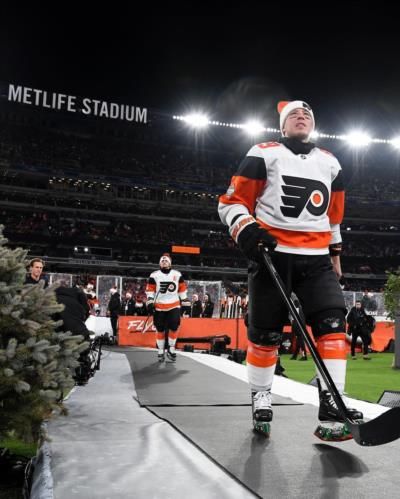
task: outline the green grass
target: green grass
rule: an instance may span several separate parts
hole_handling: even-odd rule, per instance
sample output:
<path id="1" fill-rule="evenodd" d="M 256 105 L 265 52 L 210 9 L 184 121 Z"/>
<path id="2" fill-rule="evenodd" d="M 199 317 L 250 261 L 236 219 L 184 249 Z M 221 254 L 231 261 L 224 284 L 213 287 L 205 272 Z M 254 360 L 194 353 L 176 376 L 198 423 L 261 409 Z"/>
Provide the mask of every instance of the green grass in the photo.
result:
<path id="1" fill-rule="evenodd" d="M 357 360 L 353 360 L 348 356 L 346 383 L 345 390 L 349 397 L 376 403 L 384 390 L 393 390 L 400 391 L 400 369 L 394 369 L 391 367 L 393 362 L 394 354 L 390 353 L 372 353 L 370 355 L 372 360 L 368 361 L 363 360 L 361 354 L 357 354 Z M 281 364 L 286 369 L 285 373 L 289 378 L 300 382 L 307 383 L 312 379 L 315 374 L 315 367 L 310 355 L 307 362 L 301 362 L 297 360 L 290 360 L 290 355 L 281 355 Z"/>
<path id="2" fill-rule="evenodd" d="M 20 441 L 14 438 L 10 437 L 0 441 L 0 448 L 4 447 L 10 450 L 10 454 L 21 455 L 30 458 L 36 455 L 36 451 L 37 447 L 35 444 L 27 444 Z M 23 495 L 22 490 L 23 484 L 18 484 L 14 483 L 7 484 L 0 479 L 0 499 L 23 499 Z"/>
<path id="3" fill-rule="evenodd" d="M 0 440 L 0 447 L 4 447 L 9 449 L 10 453 L 27 457 L 32 457 L 36 455 L 37 446 L 34 444 L 27 444 L 13 438 L 9 438 L 4 440 Z"/>

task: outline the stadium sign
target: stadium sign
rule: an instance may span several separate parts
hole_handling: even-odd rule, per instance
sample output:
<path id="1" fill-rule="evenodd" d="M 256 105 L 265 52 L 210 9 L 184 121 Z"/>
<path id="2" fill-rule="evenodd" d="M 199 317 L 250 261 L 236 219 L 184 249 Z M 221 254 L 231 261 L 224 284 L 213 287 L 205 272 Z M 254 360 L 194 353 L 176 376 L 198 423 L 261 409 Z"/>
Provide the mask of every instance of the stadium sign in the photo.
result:
<path id="1" fill-rule="evenodd" d="M 147 108 L 142 108 L 135 106 L 110 102 L 84 97 L 53 92 L 17 85 L 10 83 L 8 85 L 7 98 L 9 102 L 15 102 L 55 110 L 65 111 L 73 113 L 80 113 L 86 115 L 113 119 L 117 119 L 130 122 L 147 123 Z"/>

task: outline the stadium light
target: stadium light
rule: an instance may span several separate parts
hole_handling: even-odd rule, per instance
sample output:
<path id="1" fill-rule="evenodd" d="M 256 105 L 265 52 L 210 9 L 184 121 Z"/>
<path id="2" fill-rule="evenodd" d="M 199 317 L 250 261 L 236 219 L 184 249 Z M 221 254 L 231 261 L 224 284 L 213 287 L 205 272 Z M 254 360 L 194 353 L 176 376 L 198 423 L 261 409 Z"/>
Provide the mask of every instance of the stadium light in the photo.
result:
<path id="1" fill-rule="evenodd" d="M 269 127 L 264 127 L 259 121 L 250 121 L 246 123 L 229 123 L 216 120 L 210 120 L 204 113 L 192 113 L 187 115 L 171 115 L 174 120 L 184 121 L 193 128 L 204 128 L 208 126 L 226 127 L 236 129 L 240 129 L 245 131 L 250 135 L 254 136 L 263 132 L 275 134 L 280 134 L 280 129 Z M 386 138 L 373 138 L 366 133 L 361 131 L 355 131 L 348 134 L 333 134 L 315 131 L 310 134 L 313 140 L 323 139 L 345 141 L 355 148 L 360 148 L 375 144 L 391 145 L 395 148 L 400 150 L 400 136 L 392 139 Z"/>
<path id="2" fill-rule="evenodd" d="M 254 136 L 266 131 L 266 129 L 261 122 L 260 122 L 256 120 L 251 120 L 243 125 L 242 126 L 243 130 L 244 130 L 250 135 Z"/>
<path id="3" fill-rule="evenodd" d="M 355 131 L 345 136 L 345 140 L 350 143 L 353 147 L 364 147 L 368 145 L 371 141 L 372 140 L 370 136 L 363 132 L 357 131 Z"/>
<path id="4" fill-rule="evenodd" d="M 195 128 L 205 128 L 210 122 L 209 118 L 204 114 L 200 113 L 193 113 L 182 117 L 182 120 L 189 124 L 191 126 Z"/>
<path id="5" fill-rule="evenodd" d="M 400 149 L 400 137 L 396 137 L 392 139 L 391 138 L 390 142 L 394 148 L 399 149 Z"/>

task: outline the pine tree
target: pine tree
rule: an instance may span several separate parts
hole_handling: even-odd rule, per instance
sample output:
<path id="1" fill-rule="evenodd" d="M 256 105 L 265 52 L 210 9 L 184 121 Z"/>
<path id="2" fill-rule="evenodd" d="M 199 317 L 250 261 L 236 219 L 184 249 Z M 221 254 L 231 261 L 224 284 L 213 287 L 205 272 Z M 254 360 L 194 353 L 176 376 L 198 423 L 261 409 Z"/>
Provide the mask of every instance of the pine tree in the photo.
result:
<path id="1" fill-rule="evenodd" d="M 42 283 L 35 285 L 24 285 L 27 251 L 20 248 L 12 250 L 6 247 L 7 240 L 3 236 L 3 226 L 0 225 L 0 440 L 12 430 L 15 437 L 28 441 L 36 440 L 40 434 L 40 427 L 43 420 L 49 417 L 55 408 L 63 412 L 62 397 L 74 384 L 73 375 L 74 369 L 78 364 L 77 359 L 79 355 L 87 346 L 82 337 L 68 332 L 58 332 L 54 330 L 62 323 L 54 321 L 52 316 L 63 309 L 63 305 L 57 303 L 53 286 L 44 289 Z"/>
<path id="2" fill-rule="evenodd" d="M 384 297 L 385 307 L 388 313 L 388 318 L 394 320 L 395 324 L 395 351 L 393 367 L 400 370 L 400 266 L 395 272 L 387 272 L 388 278 L 384 290 Z"/>

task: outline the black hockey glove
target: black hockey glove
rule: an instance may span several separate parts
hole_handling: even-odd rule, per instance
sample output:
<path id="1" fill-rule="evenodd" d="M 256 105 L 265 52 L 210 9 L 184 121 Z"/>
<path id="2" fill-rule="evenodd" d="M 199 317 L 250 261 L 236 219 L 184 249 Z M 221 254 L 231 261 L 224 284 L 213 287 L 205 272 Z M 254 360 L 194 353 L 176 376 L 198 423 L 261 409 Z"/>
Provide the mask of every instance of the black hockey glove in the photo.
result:
<path id="1" fill-rule="evenodd" d="M 154 313 L 154 302 L 149 302 L 151 303 L 147 303 L 147 311 L 149 315 L 153 315 Z"/>
<path id="2" fill-rule="evenodd" d="M 261 261 L 260 249 L 259 246 L 260 244 L 272 251 L 276 248 L 277 242 L 275 238 L 269 234 L 267 230 L 263 228 L 257 223 L 253 217 L 250 216 L 246 217 L 240 217 L 231 229 L 231 234 L 241 250 L 248 259 L 255 261 Z"/>

